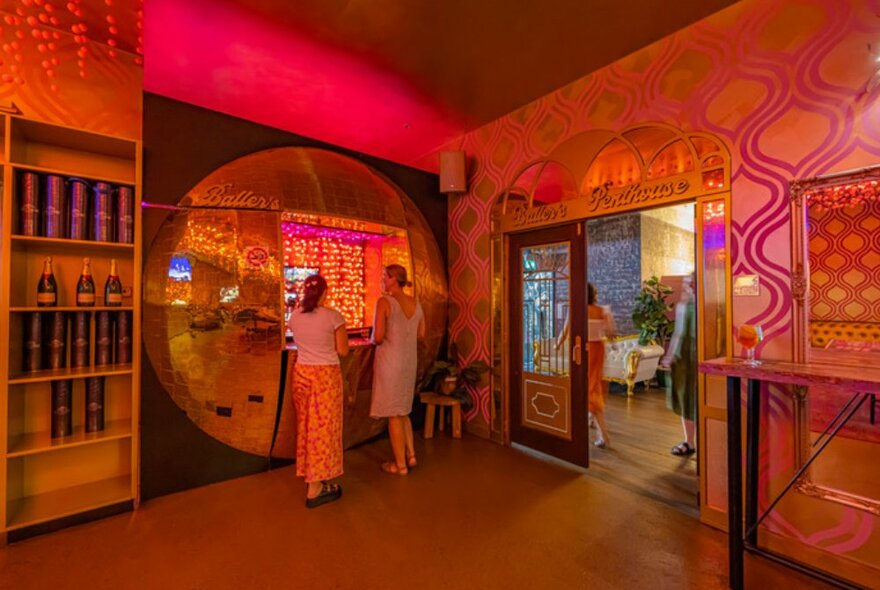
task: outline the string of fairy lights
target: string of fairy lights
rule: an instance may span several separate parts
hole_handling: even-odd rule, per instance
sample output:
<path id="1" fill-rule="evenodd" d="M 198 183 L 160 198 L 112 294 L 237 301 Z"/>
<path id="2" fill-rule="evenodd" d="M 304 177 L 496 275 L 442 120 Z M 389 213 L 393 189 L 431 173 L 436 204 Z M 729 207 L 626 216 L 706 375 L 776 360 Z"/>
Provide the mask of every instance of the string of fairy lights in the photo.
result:
<path id="1" fill-rule="evenodd" d="M 248 241 L 229 218 L 202 215 L 188 217 L 182 238 L 175 249 L 177 255 L 193 262 L 202 262 L 222 271 L 235 275 L 242 272 L 263 273 L 270 281 L 281 275 L 281 263 L 287 269 L 320 273 L 328 283 L 326 304 L 340 311 L 349 326 L 365 326 L 367 307 L 367 267 L 371 269 L 389 261 L 402 263 L 408 268 L 408 252 L 406 241 L 402 236 L 284 221 L 281 225 L 283 254 L 280 260 L 266 251 L 264 256 L 254 256 L 255 247 L 249 248 L 242 241 Z M 166 284 L 166 300 L 181 305 L 189 304 L 193 295 L 192 278 L 181 279 L 172 277 Z M 374 262 L 368 263 L 368 251 L 374 251 Z"/>
<path id="2" fill-rule="evenodd" d="M 880 180 L 867 180 L 861 182 L 844 184 L 812 190 L 806 193 L 806 200 L 809 207 L 819 211 L 851 207 L 880 200 Z"/>
<path id="3" fill-rule="evenodd" d="M 371 234 L 349 230 L 286 222 L 282 226 L 282 232 L 285 266 L 299 268 L 316 268 L 328 283 L 326 305 L 337 309 L 343 316 L 350 327 L 364 325 L 365 301 L 366 297 L 365 260 L 366 246 Z"/>
<path id="4" fill-rule="evenodd" d="M 143 0 L 104 0 L 100 2 L 85 2 L 81 0 L 11 0 L 4 9 L 5 14 L 0 25 L 0 82 L 22 85 L 26 84 L 25 63 L 35 57 L 49 89 L 53 92 L 59 92 L 58 80 L 61 68 L 72 67 L 74 58 L 78 75 L 84 79 L 89 78 L 89 63 L 104 54 L 116 60 L 121 53 L 139 65 L 143 65 Z M 70 39 L 74 44 L 74 53 L 65 47 Z M 128 23 L 134 22 L 134 30 Z"/>

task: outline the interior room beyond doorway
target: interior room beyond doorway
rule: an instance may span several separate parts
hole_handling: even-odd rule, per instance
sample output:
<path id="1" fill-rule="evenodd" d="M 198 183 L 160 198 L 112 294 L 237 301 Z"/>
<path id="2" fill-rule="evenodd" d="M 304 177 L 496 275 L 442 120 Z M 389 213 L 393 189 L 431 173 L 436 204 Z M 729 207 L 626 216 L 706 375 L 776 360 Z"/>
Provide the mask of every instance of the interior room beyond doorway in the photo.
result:
<path id="1" fill-rule="evenodd" d="M 670 308 L 666 315 L 670 322 L 674 321 L 674 306 L 681 296 L 682 280 L 693 272 L 695 267 L 695 224 L 694 203 L 673 206 L 600 218 L 587 222 L 588 262 L 588 280 L 597 288 L 599 305 L 610 307 L 619 338 L 606 344 L 605 374 L 609 381 L 610 395 L 605 409 L 611 445 L 604 449 L 591 449 L 589 474 L 674 506 L 696 517 L 699 511 L 696 453 L 677 457 L 671 450 L 685 439 L 681 418 L 667 407 L 665 383 L 669 373 L 661 369 L 663 355 L 659 348 L 647 349 L 639 362 L 635 388 L 630 383 L 631 395 L 623 377 L 627 371 L 627 353 L 639 346 L 639 337 L 645 327 L 632 317 L 645 282 L 654 277 L 672 290 L 664 297 Z M 668 336 L 661 335 L 656 341 L 664 350 L 668 350 Z M 696 447 L 696 439 L 689 441 Z"/>

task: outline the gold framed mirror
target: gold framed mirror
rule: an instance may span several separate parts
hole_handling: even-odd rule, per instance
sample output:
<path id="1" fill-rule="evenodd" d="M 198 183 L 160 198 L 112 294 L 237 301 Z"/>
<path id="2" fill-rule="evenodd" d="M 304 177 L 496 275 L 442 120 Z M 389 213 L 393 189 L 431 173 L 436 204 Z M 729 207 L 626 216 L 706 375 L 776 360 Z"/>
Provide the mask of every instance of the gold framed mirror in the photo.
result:
<path id="1" fill-rule="evenodd" d="M 790 185 L 792 220 L 792 289 L 794 358 L 796 362 L 850 366 L 857 372 L 859 366 L 875 366 L 880 360 L 880 165 L 866 168 L 793 181 Z M 866 510 L 880 516 L 880 472 L 875 468 L 880 462 L 880 396 L 869 396 L 848 422 L 840 428 L 822 456 L 813 463 L 799 487 L 802 492 Z M 837 427 L 835 419 L 854 393 L 814 386 L 796 391 L 795 405 L 798 464 L 803 464 L 818 442 Z"/>

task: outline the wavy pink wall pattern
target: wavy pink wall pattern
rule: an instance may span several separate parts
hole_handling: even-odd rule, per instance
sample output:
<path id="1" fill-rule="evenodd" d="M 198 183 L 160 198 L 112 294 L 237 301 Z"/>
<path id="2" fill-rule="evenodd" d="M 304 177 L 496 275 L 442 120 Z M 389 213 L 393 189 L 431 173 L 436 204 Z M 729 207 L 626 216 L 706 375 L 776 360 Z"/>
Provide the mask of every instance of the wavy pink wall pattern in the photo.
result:
<path id="1" fill-rule="evenodd" d="M 526 162 L 542 155 L 573 135 L 595 129 L 619 130 L 638 122 L 660 121 L 685 129 L 714 133 L 726 143 L 732 154 L 733 273 L 761 275 L 762 296 L 734 301 L 734 324 L 749 321 L 763 324 L 766 338 L 758 352 L 768 358 L 791 358 L 790 234 L 788 180 L 874 164 L 880 161 L 880 89 L 870 90 L 869 82 L 878 72 L 880 52 L 880 0 L 746 0 L 587 76 L 456 141 L 475 161 L 468 193 L 450 203 L 450 260 L 451 334 L 465 360 L 489 359 L 490 292 L 488 260 L 489 212 L 494 201 Z M 777 513 L 772 526 L 833 552 L 858 554 L 877 520 L 841 507 L 841 519 L 825 530 L 807 534 Z M 770 388 L 768 428 L 782 444 L 764 447 L 762 471 L 770 481 L 791 471 L 792 451 L 782 442 L 790 438 L 791 411 L 786 392 Z M 483 389 L 468 420 L 479 423 L 489 423 L 489 391 Z M 841 526 L 842 533 L 826 536 Z"/>

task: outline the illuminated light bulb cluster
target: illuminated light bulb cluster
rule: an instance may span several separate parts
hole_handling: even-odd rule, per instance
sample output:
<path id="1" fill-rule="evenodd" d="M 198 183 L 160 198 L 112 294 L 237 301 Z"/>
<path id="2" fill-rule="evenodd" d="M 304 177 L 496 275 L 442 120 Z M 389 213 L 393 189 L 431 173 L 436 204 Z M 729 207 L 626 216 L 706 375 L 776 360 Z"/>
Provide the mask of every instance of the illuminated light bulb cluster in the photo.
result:
<path id="1" fill-rule="evenodd" d="M 705 205 L 703 212 L 703 220 L 706 225 L 723 221 L 725 210 L 724 202 L 710 202 Z"/>
<path id="2" fill-rule="evenodd" d="M 4 16 L 7 33 L 4 37 L 3 50 L 6 55 L 0 58 L 0 81 L 5 83 L 26 84 L 22 69 L 25 52 L 36 51 L 35 63 L 39 63 L 52 91 L 57 92 L 58 69 L 63 65 L 58 50 L 64 34 L 69 34 L 76 45 L 76 63 L 80 77 L 87 80 L 89 59 L 92 54 L 88 43 L 95 41 L 106 44 L 109 57 L 117 58 L 119 46 L 125 44 L 119 38 L 126 35 L 120 24 L 130 19 L 130 7 L 117 7 L 115 0 L 103 0 L 104 10 L 103 20 L 106 24 L 106 36 L 99 30 L 89 30 L 99 28 L 100 21 L 96 18 L 102 9 L 97 2 L 84 2 L 80 0 L 17 0 L 15 11 Z M 128 43 L 134 47 L 134 61 L 141 66 L 143 62 L 143 0 L 136 0 L 134 4 L 136 15 L 137 38 Z M 0 36 L 5 33 L 0 27 Z"/>
<path id="3" fill-rule="evenodd" d="M 367 239 L 375 236 L 361 232 L 296 223 L 284 222 L 282 228 L 285 266 L 299 268 L 317 268 L 328 284 L 326 305 L 336 309 L 344 316 L 348 327 L 362 327 L 364 323 L 364 316 L 366 292 L 365 283 L 365 254 Z"/>
<path id="4" fill-rule="evenodd" d="M 138 10 L 136 12 L 136 24 L 137 34 L 135 52 L 137 54 L 134 59 L 135 63 L 139 65 L 143 65 L 143 56 L 144 52 L 143 43 L 143 0 L 139 0 Z"/>
<path id="5" fill-rule="evenodd" d="M 875 201 L 880 200 L 880 180 L 869 180 L 856 183 L 846 184 L 812 190 L 806 193 L 806 201 L 809 207 L 820 211 L 848 207 L 852 207 Z"/>
<path id="6" fill-rule="evenodd" d="M 178 245 L 178 249 L 192 254 L 195 258 L 205 261 L 227 272 L 235 272 L 238 265 L 237 231 L 234 225 L 227 223 L 222 223 L 215 225 L 206 223 L 204 219 L 198 219 L 188 218 L 187 223 L 187 229 L 182 240 Z"/>
<path id="7" fill-rule="evenodd" d="M 358 220 L 338 217 L 333 217 L 302 213 L 292 212 L 282 212 L 282 222 L 290 222 L 328 228 L 344 229 L 356 232 L 375 233 L 370 231 L 370 225 L 366 222 Z"/>
<path id="8" fill-rule="evenodd" d="M 724 171 L 720 169 L 703 172 L 702 177 L 704 190 L 718 190 L 724 188 Z"/>

